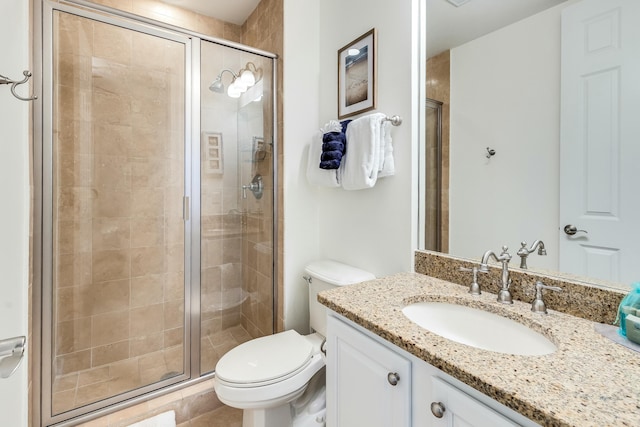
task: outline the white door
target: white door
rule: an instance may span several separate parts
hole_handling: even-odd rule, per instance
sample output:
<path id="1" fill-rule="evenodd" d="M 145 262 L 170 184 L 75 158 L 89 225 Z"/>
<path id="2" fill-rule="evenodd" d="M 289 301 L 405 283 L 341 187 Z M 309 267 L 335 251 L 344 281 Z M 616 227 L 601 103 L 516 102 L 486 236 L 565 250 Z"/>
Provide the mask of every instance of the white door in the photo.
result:
<path id="1" fill-rule="evenodd" d="M 28 143 L 28 118 L 30 103 L 13 98 L 8 85 L 0 85 L 0 271 L 0 340 L 27 334 L 28 244 L 29 222 Z M 4 41 L 0 58 L 0 74 L 13 80 L 22 80 L 22 71 L 29 67 L 28 48 L 28 2 L 21 0 L 1 0 L 0 5 L 0 39 Z M 27 365 L 25 357 L 17 371 L 7 379 L 0 378 L 0 424 L 4 426 L 27 427 Z M 29 84 L 15 89 L 24 98 L 29 95 Z"/>
<path id="2" fill-rule="evenodd" d="M 585 0 L 564 9 L 562 17 L 561 116 L 560 240 L 560 271 L 629 284 L 640 279 L 637 263 L 640 258 L 640 200 L 638 188 L 640 175 L 640 0 Z M 565 232 L 565 226 L 573 226 L 578 231 L 572 235 Z"/>

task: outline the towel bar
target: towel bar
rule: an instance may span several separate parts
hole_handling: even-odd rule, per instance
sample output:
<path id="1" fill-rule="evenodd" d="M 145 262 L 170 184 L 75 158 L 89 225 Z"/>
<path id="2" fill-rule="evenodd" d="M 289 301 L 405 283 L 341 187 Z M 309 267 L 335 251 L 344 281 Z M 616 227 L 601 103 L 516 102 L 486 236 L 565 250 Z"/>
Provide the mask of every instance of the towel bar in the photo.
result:
<path id="1" fill-rule="evenodd" d="M 402 123 L 402 119 L 400 116 L 396 115 L 393 116 L 384 118 L 383 121 L 390 121 L 393 126 L 400 126 Z"/>

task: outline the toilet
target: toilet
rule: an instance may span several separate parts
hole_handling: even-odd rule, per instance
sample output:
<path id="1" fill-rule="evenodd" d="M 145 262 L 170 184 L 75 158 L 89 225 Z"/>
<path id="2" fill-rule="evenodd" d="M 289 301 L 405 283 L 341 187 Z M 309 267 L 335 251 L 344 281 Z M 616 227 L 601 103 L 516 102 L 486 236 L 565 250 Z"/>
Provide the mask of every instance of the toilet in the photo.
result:
<path id="1" fill-rule="evenodd" d="M 308 335 L 301 335 L 291 330 L 251 340 L 232 349 L 219 360 L 215 369 L 214 388 L 219 400 L 228 406 L 243 409 L 243 427 L 321 427 L 325 425 L 324 420 L 325 405 L 324 356 L 322 352 L 326 334 L 326 310 L 316 299 L 318 292 L 329 289 L 375 279 L 374 274 L 331 260 L 320 260 L 308 264 L 305 269 L 309 290 L 310 326 L 315 332 Z"/>

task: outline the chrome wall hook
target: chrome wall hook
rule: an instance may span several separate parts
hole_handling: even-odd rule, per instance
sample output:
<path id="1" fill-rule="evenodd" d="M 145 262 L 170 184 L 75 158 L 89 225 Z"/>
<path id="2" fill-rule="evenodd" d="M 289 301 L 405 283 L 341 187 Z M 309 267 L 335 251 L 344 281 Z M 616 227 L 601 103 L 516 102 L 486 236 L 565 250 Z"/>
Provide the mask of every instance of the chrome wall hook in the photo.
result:
<path id="1" fill-rule="evenodd" d="M 11 92 L 17 99 L 25 101 L 31 101 L 37 99 L 37 96 L 34 95 L 30 97 L 26 98 L 21 96 L 16 93 L 16 87 L 25 83 L 29 80 L 32 74 L 29 70 L 23 71 L 24 79 L 19 81 L 12 80 L 0 74 L 0 84 L 11 84 L 11 89 L 10 87 Z"/>
<path id="2" fill-rule="evenodd" d="M 487 152 L 486 157 L 489 159 L 496 154 L 496 152 L 495 150 L 488 147 L 486 148 Z"/>

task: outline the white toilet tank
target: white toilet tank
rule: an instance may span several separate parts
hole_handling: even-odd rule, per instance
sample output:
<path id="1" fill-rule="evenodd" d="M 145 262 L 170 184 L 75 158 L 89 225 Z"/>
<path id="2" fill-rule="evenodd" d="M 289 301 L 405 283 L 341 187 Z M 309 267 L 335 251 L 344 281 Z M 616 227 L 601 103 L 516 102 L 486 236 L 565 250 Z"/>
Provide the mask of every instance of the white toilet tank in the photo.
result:
<path id="1" fill-rule="evenodd" d="M 311 263 L 306 266 L 305 271 L 311 279 L 309 285 L 309 295 L 310 325 L 312 329 L 326 337 L 326 307 L 317 302 L 317 294 L 322 291 L 342 286 L 349 285 L 369 280 L 376 279 L 372 273 L 332 260 L 320 260 Z"/>

